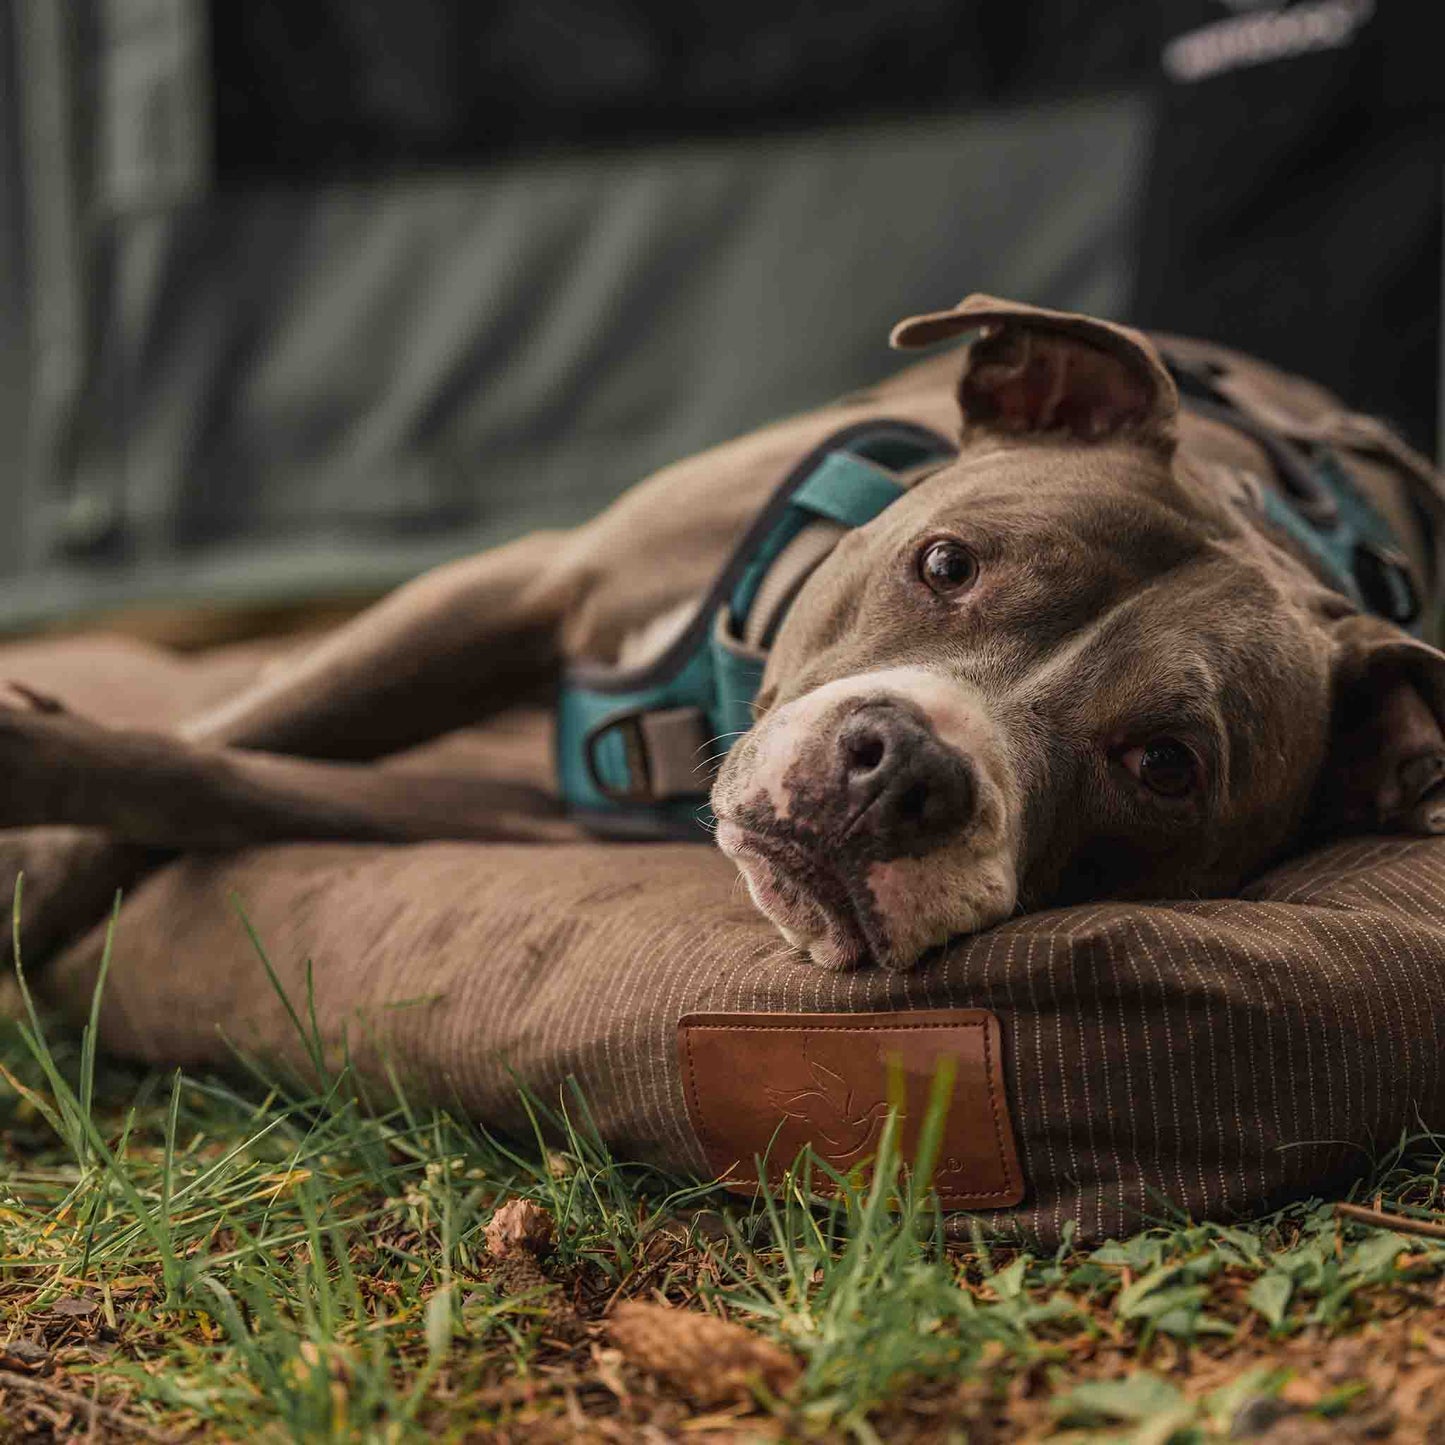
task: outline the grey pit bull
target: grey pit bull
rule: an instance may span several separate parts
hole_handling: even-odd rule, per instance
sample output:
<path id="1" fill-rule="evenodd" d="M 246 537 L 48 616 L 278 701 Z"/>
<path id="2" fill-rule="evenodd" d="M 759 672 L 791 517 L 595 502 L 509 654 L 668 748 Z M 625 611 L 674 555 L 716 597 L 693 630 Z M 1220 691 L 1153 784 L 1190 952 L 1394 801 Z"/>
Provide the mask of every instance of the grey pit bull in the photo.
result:
<path id="1" fill-rule="evenodd" d="M 1170 356 L 1204 372 L 1249 426 L 1185 406 L 1154 340 L 1109 322 L 978 297 L 896 328 L 899 348 L 974 338 L 868 392 L 671 467 L 633 489 L 593 522 L 572 532 L 539 534 L 422 576 L 177 736 L 114 733 L 19 692 L 0 716 L 1 824 L 70 823 L 106 828 L 117 842 L 180 850 L 284 838 L 557 837 L 569 826 L 522 790 L 491 782 L 436 784 L 362 764 L 548 692 L 566 661 L 636 655 L 686 616 L 793 459 L 851 420 L 892 417 L 959 435 L 957 459 L 914 478 L 907 495 L 841 541 L 804 582 L 773 643 L 752 727 L 729 752 L 711 790 L 718 845 L 736 862 L 757 906 L 818 965 L 911 967 L 933 947 L 1022 910 L 1085 900 L 1226 894 L 1285 852 L 1341 830 L 1445 832 L 1445 656 L 1345 596 L 1303 543 L 1268 518 L 1262 490 L 1280 484 L 1268 432 L 1304 449 L 1329 444 L 1402 542 L 1400 565 L 1423 600 L 1439 593 L 1439 478 L 1382 425 L 1351 413 L 1316 387 L 1220 349 L 1171 339 Z"/>

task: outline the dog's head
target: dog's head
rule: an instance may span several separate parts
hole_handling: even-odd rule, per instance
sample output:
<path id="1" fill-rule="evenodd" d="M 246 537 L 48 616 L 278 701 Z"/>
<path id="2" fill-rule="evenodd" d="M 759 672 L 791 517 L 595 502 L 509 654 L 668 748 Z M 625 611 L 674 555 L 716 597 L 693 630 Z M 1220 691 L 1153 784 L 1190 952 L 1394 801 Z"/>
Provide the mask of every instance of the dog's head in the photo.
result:
<path id="1" fill-rule="evenodd" d="M 966 354 L 958 392 L 964 421 L 960 456 L 842 542 L 805 585 L 779 632 L 758 702 L 758 722 L 730 753 L 712 792 L 720 846 L 737 861 L 757 905 L 796 944 L 825 966 L 912 965 L 931 946 L 1000 921 L 1018 908 L 1099 898 L 1188 896 L 1226 893 L 1312 829 L 1375 827 L 1445 831 L 1445 657 L 1386 624 L 1362 616 L 1266 534 L 1241 501 L 1198 475 L 1176 446 L 1178 394 L 1156 351 L 1143 336 L 1105 322 L 973 297 L 954 311 L 903 323 L 894 342 L 910 347 L 981 328 Z"/>

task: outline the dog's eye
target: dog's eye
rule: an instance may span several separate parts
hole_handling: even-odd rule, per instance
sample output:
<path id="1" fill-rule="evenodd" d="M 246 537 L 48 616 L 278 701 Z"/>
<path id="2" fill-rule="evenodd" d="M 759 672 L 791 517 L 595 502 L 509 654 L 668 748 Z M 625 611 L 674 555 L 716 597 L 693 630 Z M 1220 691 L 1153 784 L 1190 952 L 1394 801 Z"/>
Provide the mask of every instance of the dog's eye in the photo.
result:
<path id="1" fill-rule="evenodd" d="M 941 594 L 956 592 L 970 585 L 977 576 L 978 564 L 972 553 L 959 542 L 945 539 L 932 542 L 920 554 L 918 568 L 921 579 L 935 592 Z"/>
<path id="2" fill-rule="evenodd" d="M 1195 791 L 1199 783 L 1200 767 L 1194 751 L 1175 738 L 1161 737 L 1127 749 L 1120 756 L 1121 763 L 1149 790 L 1164 797 L 1181 798 Z"/>

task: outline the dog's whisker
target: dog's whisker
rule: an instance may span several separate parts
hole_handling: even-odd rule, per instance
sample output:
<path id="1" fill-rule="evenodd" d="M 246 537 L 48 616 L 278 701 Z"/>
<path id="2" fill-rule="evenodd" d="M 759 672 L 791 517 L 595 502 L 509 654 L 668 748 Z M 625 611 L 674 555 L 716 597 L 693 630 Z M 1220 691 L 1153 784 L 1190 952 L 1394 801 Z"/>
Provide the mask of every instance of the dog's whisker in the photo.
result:
<path id="1" fill-rule="evenodd" d="M 740 729 L 729 732 L 725 732 L 709 738 L 695 750 L 694 756 L 714 744 L 732 738 L 743 736 L 749 729 Z"/>

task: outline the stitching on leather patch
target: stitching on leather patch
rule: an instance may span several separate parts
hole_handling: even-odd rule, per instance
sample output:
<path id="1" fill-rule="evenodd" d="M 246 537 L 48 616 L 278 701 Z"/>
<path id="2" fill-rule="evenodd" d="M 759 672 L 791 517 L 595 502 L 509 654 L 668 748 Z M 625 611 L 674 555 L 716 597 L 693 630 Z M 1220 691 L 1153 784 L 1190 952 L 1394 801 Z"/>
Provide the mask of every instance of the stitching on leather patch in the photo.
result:
<path id="1" fill-rule="evenodd" d="M 868 1160 L 887 1113 L 889 1071 L 904 1084 L 906 1104 L 901 1124 L 904 1154 L 908 1158 L 936 1067 L 945 1056 L 955 1061 L 956 1075 L 934 1185 L 944 1208 L 1000 1208 L 1020 1203 L 1025 1191 L 1003 1079 L 1000 1029 L 996 1015 L 980 1008 L 859 1014 L 692 1014 L 679 1021 L 678 1042 L 688 1114 L 711 1169 L 731 1188 L 749 1193 L 758 1187 L 757 1158 L 764 1154 L 773 1183 L 804 1143 L 842 1171 Z"/>

